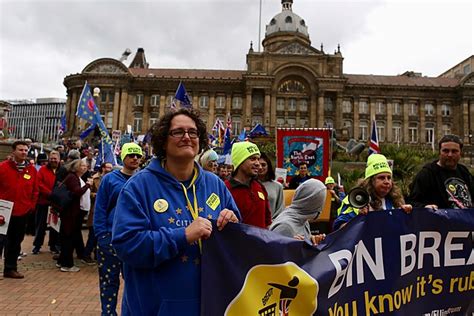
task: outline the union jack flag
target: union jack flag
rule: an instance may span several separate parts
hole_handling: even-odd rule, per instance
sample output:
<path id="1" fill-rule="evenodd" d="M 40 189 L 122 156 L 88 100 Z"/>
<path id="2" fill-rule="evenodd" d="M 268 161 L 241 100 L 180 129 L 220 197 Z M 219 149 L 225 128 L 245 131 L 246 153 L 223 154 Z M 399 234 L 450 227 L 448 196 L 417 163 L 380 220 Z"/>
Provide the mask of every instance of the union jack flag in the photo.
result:
<path id="1" fill-rule="evenodd" d="M 374 120 L 372 120 L 372 124 L 370 141 L 369 146 L 369 155 L 374 154 L 374 153 L 377 154 L 381 153 L 378 140 L 378 134 L 377 130 L 376 121 Z"/>

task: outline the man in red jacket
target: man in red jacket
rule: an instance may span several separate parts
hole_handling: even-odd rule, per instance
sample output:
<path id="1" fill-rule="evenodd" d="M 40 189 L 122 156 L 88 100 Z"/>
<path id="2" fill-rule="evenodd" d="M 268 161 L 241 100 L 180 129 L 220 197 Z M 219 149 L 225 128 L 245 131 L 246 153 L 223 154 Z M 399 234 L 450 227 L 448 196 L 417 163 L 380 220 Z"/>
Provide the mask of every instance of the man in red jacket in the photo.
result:
<path id="1" fill-rule="evenodd" d="M 258 172 L 260 168 L 259 157 L 260 159 L 260 152 L 257 146 L 250 142 L 241 142 L 233 144 L 231 155 L 232 163 L 234 167 L 234 171 L 229 179 L 224 182 L 231 193 L 242 215 L 242 223 L 251 225 L 263 228 L 267 228 L 271 223 L 271 213 L 268 199 L 268 195 L 263 185 L 257 180 Z"/>
<path id="2" fill-rule="evenodd" d="M 21 244 L 24 238 L 27 214 L 34 210 L 38 196 L 38 191 L 37 172 L 34 165 L 31 165 L 27 160 L 28 146 L 26 142 L 22 141 L 15 141 L 12 145 L 13 150 L 12 155 L 13 159 L 0 163 L 0 199 L 8 200 L 14 203 L 6 238 L 5 250 L 4 273 L 4 278 L 14 278 L 19 279 L 25 276 L 17 271 L 17 259 L 20 253 L 21 248 Z"/>
<path id="3" fill-rule="evenodd" d="M 50 205 L 49 197 L 53 189 L 55 183 L 57 170 L 60 168 L 60 155 L 58 151 L 51 151 L 49 156 L 48 163 L 40 168 L 37 175 L 38 176 L 39 198 L 36 206 L 35 221 L 35 238 L 33 242 L 34 247 L 32 251 L 33 254 L 38 254 L 43 244 L 46 232 L 47 224 L 48 209 Z M 58 233 L 54 229 L 50 229 L 49 236 L 49 248 L 52 253 L 58 253 L 56 246 L 58 242 Z"/>

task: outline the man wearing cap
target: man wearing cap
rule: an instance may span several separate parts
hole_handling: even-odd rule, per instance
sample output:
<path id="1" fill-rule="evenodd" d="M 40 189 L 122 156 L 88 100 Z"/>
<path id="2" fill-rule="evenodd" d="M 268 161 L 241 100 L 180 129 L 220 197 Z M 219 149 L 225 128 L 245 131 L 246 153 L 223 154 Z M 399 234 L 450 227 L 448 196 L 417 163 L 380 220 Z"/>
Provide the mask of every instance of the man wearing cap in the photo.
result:
<path id="1" fill-rule="evenodd" d="M 258 180 L 258 174 L 260 167 L 259 159 L 261 154 L 257 146 L 250 142 L 238 142 L 233 145 L 231 155 L 234 170 L 231 176 L 225 183 L 232 195 L 241 213 L 243 223 L 263 228 L 267 228 L 271 223 L 272 216 L 268 199 L 268 195 L 264 187 Z"/>
<path id="2" fill-rule="evenodd" d="M 388 210 L 400 208 L 407 213 L 411 212 L 412 208 L 411 204 L 406 205 L 400 190 L 392 180 L 392 171 L 385 156 L 380 154 L 372 154 L 368 157 L 364 180 L 359 181 L 359 187 L 365 190 L 369 195 L 369 203 L 364 207 L 360 209 L 351 206 L 349 202 L 349 195 L 344 198 L 338 212 L 338 216 L 334 222 L 333 227 L 336 230 L 342 227 L 355 217 L 360 214 L 364 215 L 371 211 Z"/>
<path id="3" fill-rule="evenodd" d="M 426 207 L 435 209 L 442 208 L 442 209 L 451 208 L 461 209 L 473 207 L 474 187 L 473 179 L 467 167 L 459 163 L 462 154 L 463 144 L 460 138 L 455 135 L 444 135 L 439 142 L 439 158 L 436 160 L 425 165 L 416 176 L 410 187 L 410 193 L 408 200 L 416 207 Z"/>
<path id="4" fill-rule="evenodd" d="M 116 314 L 115 308 L 116 308 L 118 292 L 120 284 L 119 277 L 121 269 L 121 262 L 118 258 L 111 244 L 111 236 L 113 220 L 115 212 L 115 208 L 120 191 L 127 181 L 135 172 L 139 168 L 140 160 L 142 156 L 142 150 L 140 146 L 134 143 L 127 143 L 122 146 L 121 153 L 121 159 L 123 163 L 123 167 L 119 170 L 115 170 L 107 174 L 103 178 L 96 196 L 96 201 L 93 218 L 93 227 L 95 235 L 97 239 L 97 257 L 99 272 L 99 284 L 102 312 L 103 315 Z"/>
<path id="5" fill-rule="evenodd" d="M 330 220 L 333 221 L 337 216 L 337 211 L 341 204 L 341 200 L 338 193 L 336 191 L 336 183 L 333 177 L 329 176 L 325 179 L 325 185 L 327 189 L 327 193 L 330 197 L 331 199 L 330 214 Z"/>
<path id="6" fill-rule="evenodd" d="M 28 213 L 34 210 L 38 197 L 38 191 L 37 172 L 34 166 L 27 161 L 28 146 L 26 142 L 22 141 L 15 141 L 12 145 L 12 160 L 7 160 L 0 163 L 0 198 L 14 203 L 12 212 L 8 228 L 5 247 L 4 277 L 17 279 L 24 278 L 24 275 L 17 271 L 17 261 L 21 248 L 21 244 L 24 238 L 27 216 Z"/>

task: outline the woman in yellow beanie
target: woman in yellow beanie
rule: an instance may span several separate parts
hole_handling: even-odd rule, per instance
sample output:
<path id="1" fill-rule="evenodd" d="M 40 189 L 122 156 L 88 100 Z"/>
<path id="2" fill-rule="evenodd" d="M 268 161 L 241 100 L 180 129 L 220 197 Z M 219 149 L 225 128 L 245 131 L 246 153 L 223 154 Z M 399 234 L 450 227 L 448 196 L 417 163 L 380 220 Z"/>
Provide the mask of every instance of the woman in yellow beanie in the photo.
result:
<path id="1" fill-rule="evenodd" d="M 364 215 L 371 211 L 387 210 L 400 208 L 407 213 L 411 213 L 412 207 L 410 204 L 406 204 L 399 188 L 393 181 L 392 176 L 392 171 L 385 156 L 380 154 L 373 154 L 368 157 L 366 170 L 364 179 L 359 181 L 358 186 L 367 191 L 370 197 L 370 202 L 366 207 L 359 209 L 353 207 L 349 204 L 348 195 L 344 198 L 338 212 L 338 216 L 333 225 L 334 231 L 342 227 L 353 218 L 360 214 Z"/>

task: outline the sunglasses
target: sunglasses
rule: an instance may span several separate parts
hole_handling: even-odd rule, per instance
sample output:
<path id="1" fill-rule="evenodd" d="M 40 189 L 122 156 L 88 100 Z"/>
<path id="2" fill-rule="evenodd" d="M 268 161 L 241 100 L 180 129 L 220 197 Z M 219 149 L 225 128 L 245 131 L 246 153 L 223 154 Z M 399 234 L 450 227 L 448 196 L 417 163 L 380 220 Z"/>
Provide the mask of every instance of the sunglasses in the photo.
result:
<path id="1" fill-rule="evenodd" d="M 143 156 L 142 155 L 138 154 L 127 154 L 126 157 L 135 158 L 137 158 L 139 159 Z"/>

